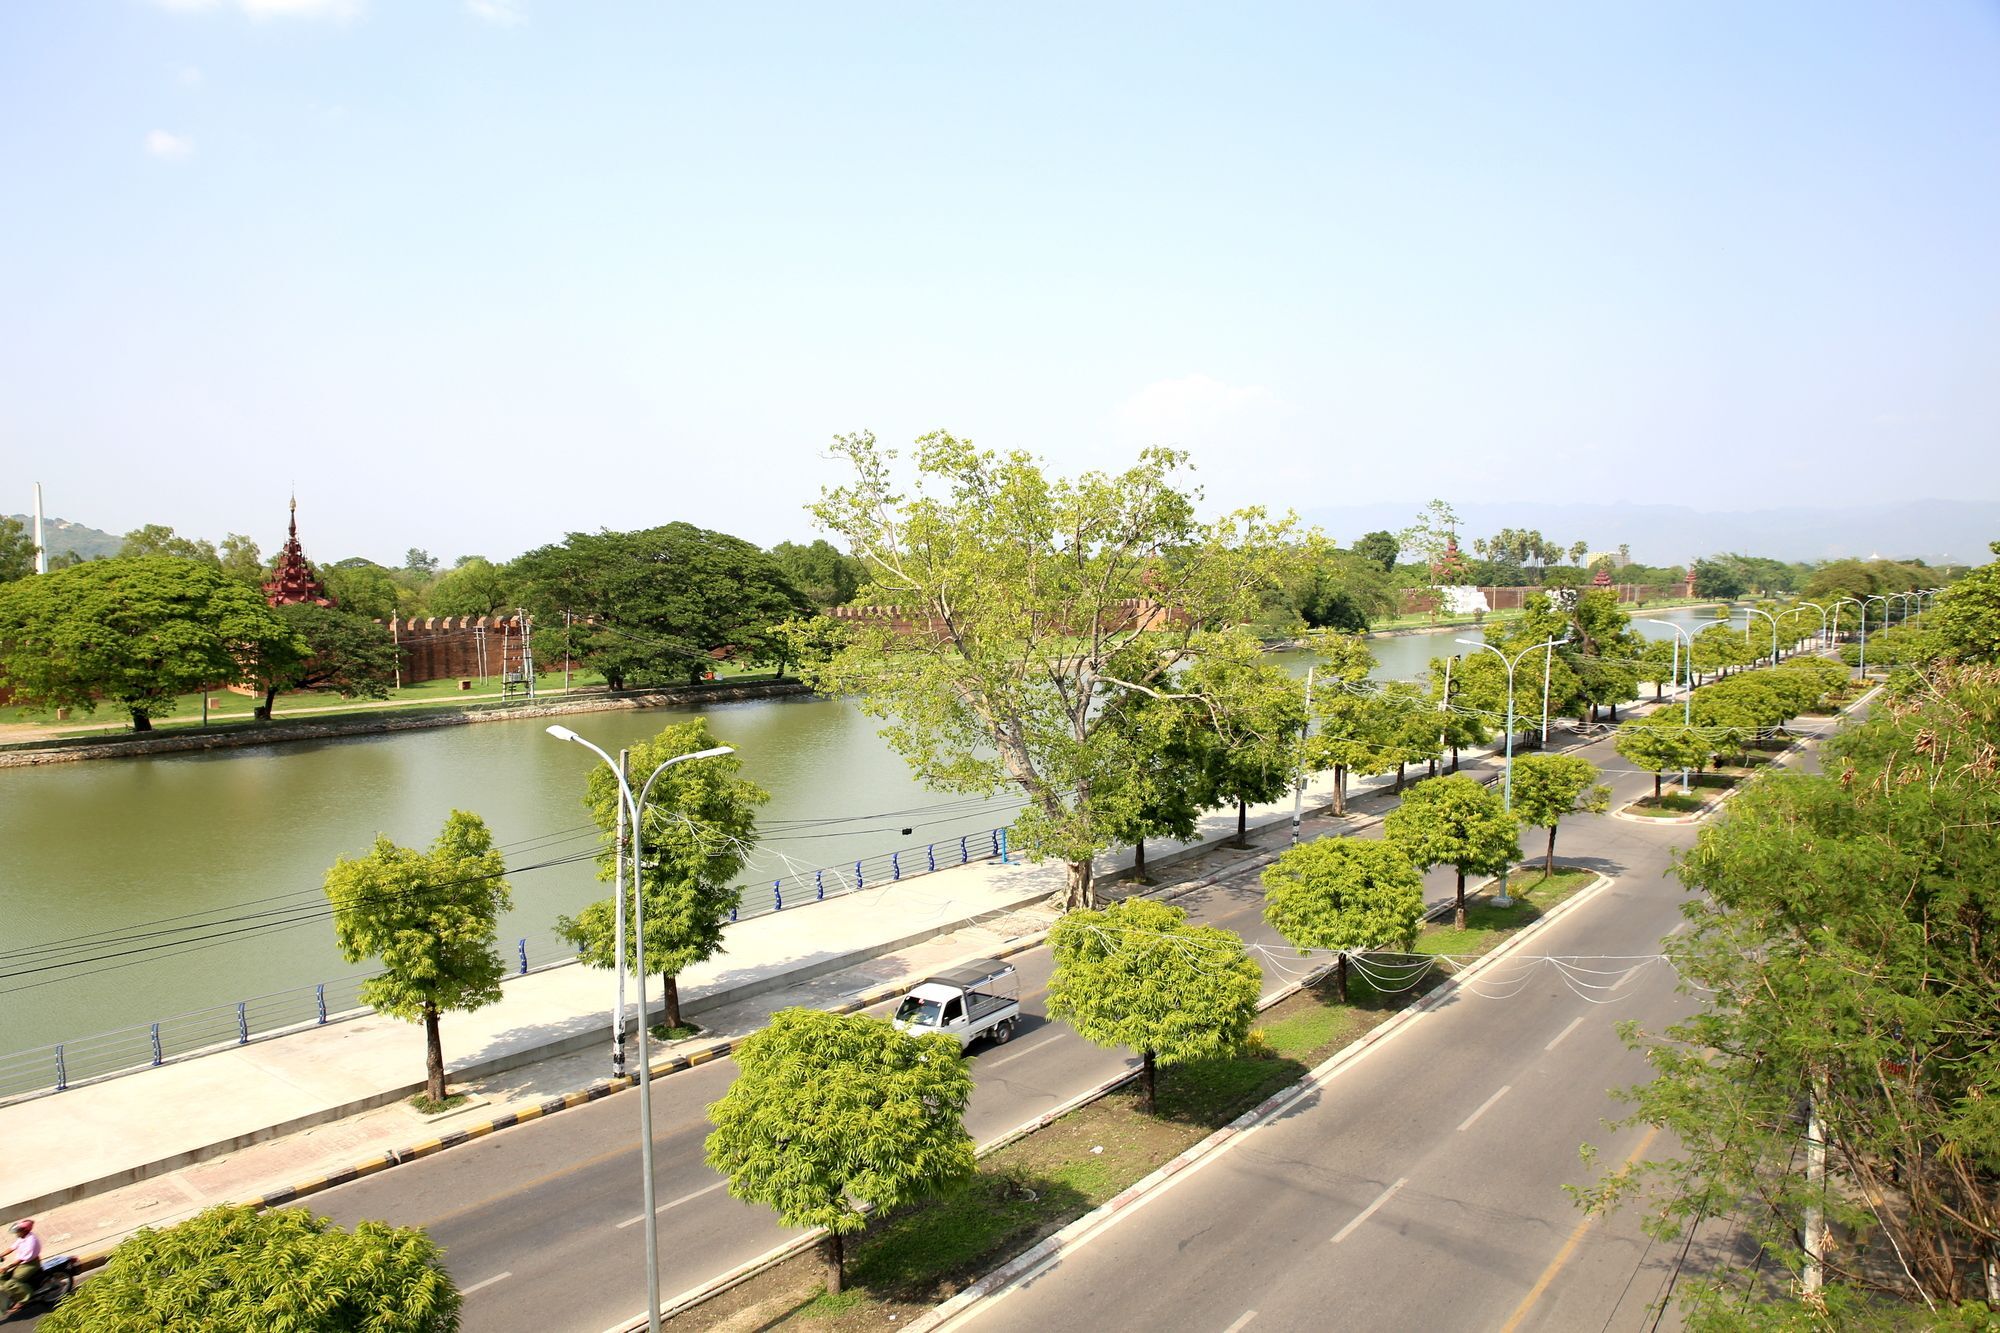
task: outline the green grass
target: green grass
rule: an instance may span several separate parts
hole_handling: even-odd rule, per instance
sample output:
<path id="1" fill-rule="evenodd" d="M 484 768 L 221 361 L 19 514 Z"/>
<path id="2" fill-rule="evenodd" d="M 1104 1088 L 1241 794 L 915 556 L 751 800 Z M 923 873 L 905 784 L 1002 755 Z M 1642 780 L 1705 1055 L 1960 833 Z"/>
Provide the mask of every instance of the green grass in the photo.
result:
<path id="1" fill-rule="evenodd" d="M 1673 818 L 1700 811 L 1707 804 L 1702 798 L 1680 792 L 1667 792 L 1657 798 L 1647 796 L 1631 803 L 1626 808 L 1626 813 L 1649 818 Z"/>
<path id="2" fill-rule="evenodd" d="M 669 1026 L 663 1023 L 649 1026 L 649 1033 L 653 1038 L 663 1041 L 681 1040 L 698 1035 L 702 1029 L 693 1024 L 684 1022 L 676 1026 Z"/>
<path id="3" fill-rule="evenodd" d="M 418 1093 L 407 1099 L 409 1105 L 421 1114 L 427 1116 L 441 1114 L 465 1104 L 469 1099 L 469 1093 L 449 1093 L 443 1100 L 434 1100 L 424 1093 Z"/>

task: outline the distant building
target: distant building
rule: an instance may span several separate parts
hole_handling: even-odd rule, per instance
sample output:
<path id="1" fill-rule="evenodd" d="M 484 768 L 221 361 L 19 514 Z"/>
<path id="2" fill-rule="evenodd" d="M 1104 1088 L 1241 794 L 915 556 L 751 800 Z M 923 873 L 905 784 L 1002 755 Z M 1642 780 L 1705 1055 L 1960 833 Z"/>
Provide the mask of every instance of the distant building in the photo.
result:
<path id="1" fill-rule="evenodd" d="M 296 496 L 291 499 L 291 514 L 287 539 L 270 579 L 261 586 L 270 606 L 303 603 L 309 603 L 320 606 L 332 606 L 333 602 L 303 554 L 296 530 Z"/>
<path id="2" fill-rule="evenodd" d="M 1628 557 L 1617 551 L 1608 551 L 1592 552 L 1586 555 L 1582 563 L 1585 569 L 1591 569 L 1603 561 L 1609 569 L 1620 569 L 1631 563 Z"/>

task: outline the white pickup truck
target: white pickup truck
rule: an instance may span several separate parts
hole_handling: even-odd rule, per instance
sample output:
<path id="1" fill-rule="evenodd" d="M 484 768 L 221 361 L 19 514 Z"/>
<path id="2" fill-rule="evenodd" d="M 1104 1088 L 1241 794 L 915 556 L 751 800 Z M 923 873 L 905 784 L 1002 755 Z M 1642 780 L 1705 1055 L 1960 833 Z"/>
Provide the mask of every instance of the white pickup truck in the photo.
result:
<path id="1" fill-rule="evenodd" d="M 1021 1016 L 1015 967 L 999 959 L 982 959 L 926 978 L 910 989 L 898 1005 L 892 1021 L 898 1030 L 917 1034 L 942 1033 L 955 1036 L 962 1050 L 984 1035 L 997 1045 L 1011 1040 Z"/>

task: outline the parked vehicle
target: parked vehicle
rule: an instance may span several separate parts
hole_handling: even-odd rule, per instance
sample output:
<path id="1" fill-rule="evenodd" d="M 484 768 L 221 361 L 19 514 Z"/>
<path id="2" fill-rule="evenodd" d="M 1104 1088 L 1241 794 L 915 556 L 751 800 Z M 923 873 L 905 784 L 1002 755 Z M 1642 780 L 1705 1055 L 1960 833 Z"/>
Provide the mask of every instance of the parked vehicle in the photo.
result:
<path id="1" fill-rule="evenodd" d="M 898 1030 L 920 1034 L 941 1033 L 955 1036 L 962 1050 L 984 1035 L 997 1045 L 1011 1040 L 1021 1018 L 1018 985 L 1014 966 L 999 959 L 982 959 L 923 979 L 906 993 L 894 1013 L 893 1021 Z"/>

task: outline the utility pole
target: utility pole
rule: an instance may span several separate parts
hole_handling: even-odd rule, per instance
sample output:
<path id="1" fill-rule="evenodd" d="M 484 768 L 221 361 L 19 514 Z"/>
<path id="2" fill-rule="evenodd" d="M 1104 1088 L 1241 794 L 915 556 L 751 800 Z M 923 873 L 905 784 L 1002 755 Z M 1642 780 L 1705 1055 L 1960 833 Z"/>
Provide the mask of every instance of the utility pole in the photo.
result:
<path id="1" fill-rule="evenodd" d="M 44 520 L 43 497 L 41 484 L 38 482 L 34 484 L 34 516 L 35 572 L 39 574 L 47 574 L 47 554 L 44 533 Z"/>
<path id="2" fill-rule="evenodd" d="M 1290 839 L 1291 845 L 1297 845 L 1301 840 L 1303 794 L 1306 783 L 1306 769 L 1305 765 L 1306 741 L 1310 733 L 1313 683 L 1315 666 L 1309 666 L 1305 684 L 1305 722 L 1301 732 L 1297 770 L 1294 786 L 1294 805 L 1291 824 Z"/>
<path id="3" fill-rule="evenodd" d="M 1808 1087 L 1806 1161 L 1808 1196 L 1804 1218 L 1803 1241 L 1805 1264 L 1802 1279 L 1803 1290 L 1809 1295 L 1822 1288 L 1826 1233 L 1823 1210 L 1820 1200 L 1824 1187 L 1826 1148 L 1823 1136 L 1823 1128 L 1818 1118 L 1816 1094 Z"/>

